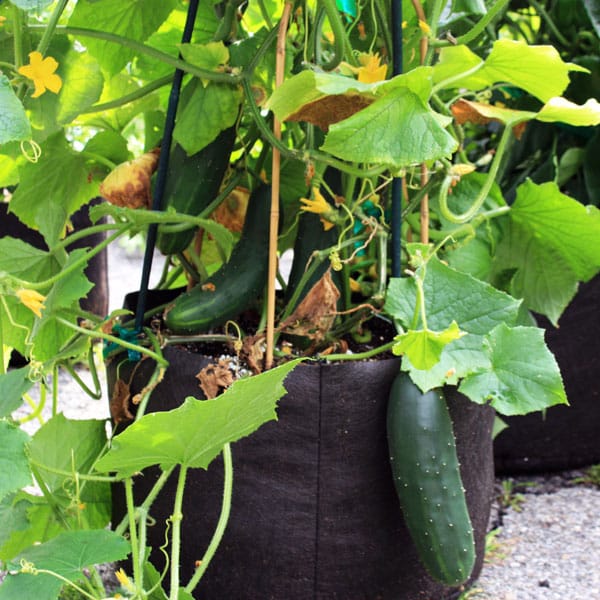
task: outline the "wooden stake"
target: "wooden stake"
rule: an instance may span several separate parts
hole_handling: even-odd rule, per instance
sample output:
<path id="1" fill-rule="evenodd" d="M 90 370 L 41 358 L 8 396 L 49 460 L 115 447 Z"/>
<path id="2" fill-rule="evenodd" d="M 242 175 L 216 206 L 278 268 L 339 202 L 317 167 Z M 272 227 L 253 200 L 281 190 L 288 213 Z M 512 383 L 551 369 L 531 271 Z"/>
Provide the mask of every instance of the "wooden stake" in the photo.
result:
<path id="1" fill-rule="evenodd" d="M 280 162 L 280 153 L 278 149 L 272 147 L 272 169 L 271 184 L 272 188 L 269 243 L 269 254 L 267 300 L 266 346 L 265 363 L 265 370 L 271 368 L 273 363 L 275 319 L 277 261 L 277 248 L 279 220 Z M 279 25 L 276 50 L 276 61 L 275 88 L 283 84 L 286 50 L 286 38 L 292 3 L 286 2 Z M 273 126 L 273 132 L 277 140 L 281 139 L 281 124 L 275 116 Z"/>

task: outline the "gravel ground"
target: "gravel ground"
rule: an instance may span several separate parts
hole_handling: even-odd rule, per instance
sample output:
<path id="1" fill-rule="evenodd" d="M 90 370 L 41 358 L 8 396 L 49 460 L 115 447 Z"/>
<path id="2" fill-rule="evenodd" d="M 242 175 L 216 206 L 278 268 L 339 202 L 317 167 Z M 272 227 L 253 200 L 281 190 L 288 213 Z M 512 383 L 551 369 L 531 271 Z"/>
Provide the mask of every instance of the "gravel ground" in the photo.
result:
<path id="1" fill-rule="evenodd" d="M 573 482 L 585 473 L 573 472 L 498 481 L 497 490 L 500 501 L 494 505 L 489 529 L 495 532 L 490 538 L 488 557 L 481 577 L 466 595 L 465 600 L 600 600 L 600 488 Z M 139 287 L 141 256 L 141 249 L 130 246 L 112 248 L 109 254 L 110 290 L 110 309 L 120 307 L 124 294 Z M 69 418 L 104 418 L 109 415 L 105 389 L 102 400 L 93 401 L 69 384 L 68 376 L 62 375 L 60 381 L 62 409 Z M 160 272 L 160 256 L 155 261 L 151 283 Z M 89 382 L 88 374 L 83 372 L 82 376 Z"/>

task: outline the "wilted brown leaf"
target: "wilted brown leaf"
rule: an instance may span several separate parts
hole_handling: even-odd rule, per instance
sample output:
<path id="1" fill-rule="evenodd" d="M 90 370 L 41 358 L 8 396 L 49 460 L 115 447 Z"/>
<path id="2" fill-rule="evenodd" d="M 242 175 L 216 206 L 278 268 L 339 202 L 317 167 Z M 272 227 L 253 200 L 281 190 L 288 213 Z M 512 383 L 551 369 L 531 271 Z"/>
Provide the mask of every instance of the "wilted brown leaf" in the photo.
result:
<path id="1" fill-rule="evenodd" d="M 311 123 L 319 127 L 327 133 L 329 126 L 349 117 L 370 105 L 374 100 L 358 94 L 341 94 L 334 95 L 326 96 L 302 106 L 297 112 L 287 117 L 286 121 L 302 121 Z"/>
<path id="2" fill-rule="evenodd" d="M 237 186 L 226 198 L 212 214 L 212 218 L 232 232 L 239 233 L 242 231 L 250 192 L 247 188 Z"/>
<path id="3" fill-rule="evenodd" d="M 133 160 L 122 163 L 110 172 L 100 185 L 99 190 L 101 195 L 111 203 L 117 206 L 133 208 L 149 208 L 151 204 L 151 177 L 157 167 L 160 150 L 156 149 L 151 152 L 144 154 Z"/>
<path id="4" fill-rule="evenodd" d="M 124 381 L 119 379 L 116 382 L 113 389 L 109 404 L 109 408 L 112 419 L 115 423 L 128 422 L 132 421 L 134 419 L 134 415 L 129 411 L 129 401 L 131 397 L 130 387 L 129 384 Z"/>
<path id="5" fill-rule="evenodd" d="M 206 398 L 211 399 L 219 395 L 222 391 L 230 386 L 233 382 L 233 375 L 226 360 L 220 360 L 216 363 L 212 363 L 203 368 L 196 376 L 200 383 L 199 384 Z"/>
<path id="6" fill-rule="evenodd" d="M 336 308 L 340 293 L 335 285 L 331 276 L 331 269 L 328 269 L 315 285 L 311 288 L 305 297 L 290 316 L 280 324 L 280 331 L 293 335 L 307 337 L 316 342 L 321 341 L 332 325 L 336 316 Z"/>

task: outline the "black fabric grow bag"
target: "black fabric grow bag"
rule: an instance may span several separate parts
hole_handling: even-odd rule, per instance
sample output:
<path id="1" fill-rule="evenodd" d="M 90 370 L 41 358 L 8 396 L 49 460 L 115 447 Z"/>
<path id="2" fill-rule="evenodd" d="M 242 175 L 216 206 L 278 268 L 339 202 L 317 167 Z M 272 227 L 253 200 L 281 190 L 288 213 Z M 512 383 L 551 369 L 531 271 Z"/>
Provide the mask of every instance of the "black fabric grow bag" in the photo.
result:
<path id="1" fill-rule="evenodd" d="M 589 282 L 581 285 L 577 295 L 560 319 L 558 329 L 541 318 L 539 323 L 546 328 L 546 340 L 560 367 L 570 405 L 555 406 L 545 412 L 513 417 L 503 417 L 509 426 L 495 439 L 494 448 L 496 468 L 499 475 L 555 471 L 578 468 L 600 462 L 600 275 Z"/>
<path id="2" fill-rule="evenodd" d="M 385 426 L 388 390 L 400 364 L 397 359 L 356 363 L 300 365 L 286 380 L 287 395 L 279 402 L 278 421 L 265 424 L 254 434 L 232 445 L 234 473 L 231 515 L 224 537 L 195 594 L 196 598 L 245 600 L 374 599 L 406 600 L 450 598 L 455 592 L 431 580 L 420 564 L 404 525 L 389 466 Z M 454 424 L 462 473 L 477 544 L 477 562 L 473 578 L 481 571 L 493 485 L 493 462 L 491 436 L 493 412 L 450 392 L 450 409 Z M 220 514 L 223 468 L 220 458 L 205 471 L 193 470 L 187 484 L 183 515 L 182 581 L 187 583 L 209 542 Z M 151 395 L 149 411 L 175 408 L 187 396 L 202 397 L 195 374 L 211 360 L 174 347 L 167 347 L 164 354 L 170 365 L 164 378 Z M 150 512 L 157 525 L 147 530 L 152 547 L 156 548 L 164 542 L 164 524 L 172 510 L 175 482 L 174 477 Z M 154 368 L 150 360 L 137 364 L 121 364 L 119 371 L 122 380 L 133 367 L 132 393 L 140 390 Z M 143 499 L 159 474 L 151 469 L 135 480 L 134 492 Z M 119 491 L 115 489 L 115 523 L 125 514 Z M 164 563 L 160 552 L 151 556 L 160 570 Z M 114 381 L 115 361 L 109 365 L 109 379 Z"/>

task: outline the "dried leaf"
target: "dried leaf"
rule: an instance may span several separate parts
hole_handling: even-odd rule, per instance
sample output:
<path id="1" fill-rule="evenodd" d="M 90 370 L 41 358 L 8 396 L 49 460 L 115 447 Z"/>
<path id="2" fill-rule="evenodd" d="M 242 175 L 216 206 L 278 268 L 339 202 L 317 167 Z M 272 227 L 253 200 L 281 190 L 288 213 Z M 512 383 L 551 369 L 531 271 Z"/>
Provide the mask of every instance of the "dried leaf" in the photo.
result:
<path id="1" fill-rule="evenodd" d="M 211 215 L 214 220 L 225 227 L 232 232 L 241 233 L 243 227 L 250 191 L 246 188 L 237 186 Z"/>
<path id="2" fill-rule="evenodd" d="M 310 338 L 317 343 L 322 340 L 331 327 L 337 314 L 336 309 L 340 293 L 335 285 L 331 276 L 331 269 L 328 269 L 315 285 L 311 288 L 305 297 L 290 316 L 280 324 L 280 329 L 286 333 Z"/>
<path id="3" fill-rule="evenodd" d="M 131 395 L 129 384 L 124 381 L 119 379 L 116 382 L 113 389 L 109 404 L 110 413 L 113 421 L 116 423 L 128 422 L 133 421 L 134 416 L 129 409 L 129 402 Z"/>
<path id="4" fill-rule="evenodd" d="M 219 395 L 222 391 L 230 386 L 233 382 L 233 375 L 226 360 L 220 360 L 216 363 L 212 363 L 203 368 L 196 376 L 200 383 L 199 384 L 206 398 L 211 399 Z"/>
<path id="5" fill-rule="evenodd" d="M 159 150 L 155 149 L 151 152 L 144 154 L 133 160 L 122 163 L 110 172 L 100 185 L 99 190 L 101 195 L 116 206 L 134 208 L 149 208 L 151 204 L 151 177 L 158 166 Z"/>
<path id="6" fill-rule="evenodd" d="M 240 352 L 240 356 L 252 371 L 255 375 L 261 373 L 265 350 L 265 339 L 264 335 L 259 335 L 255 336 L 246 336 L 243 341 L 243 345 Z"/>
<path id="7" fill-rule="evenodd" d="M 304 105 L 295 113 L 286 118 L 287 121 L 304 121 L 316 125 L 326 132 L 329 130 L 329 126 L 345 119 L 365 108 L 371 104 L 373 100 L 358 94 L 338 94 L 323 97 L 319 99 Z"/>

